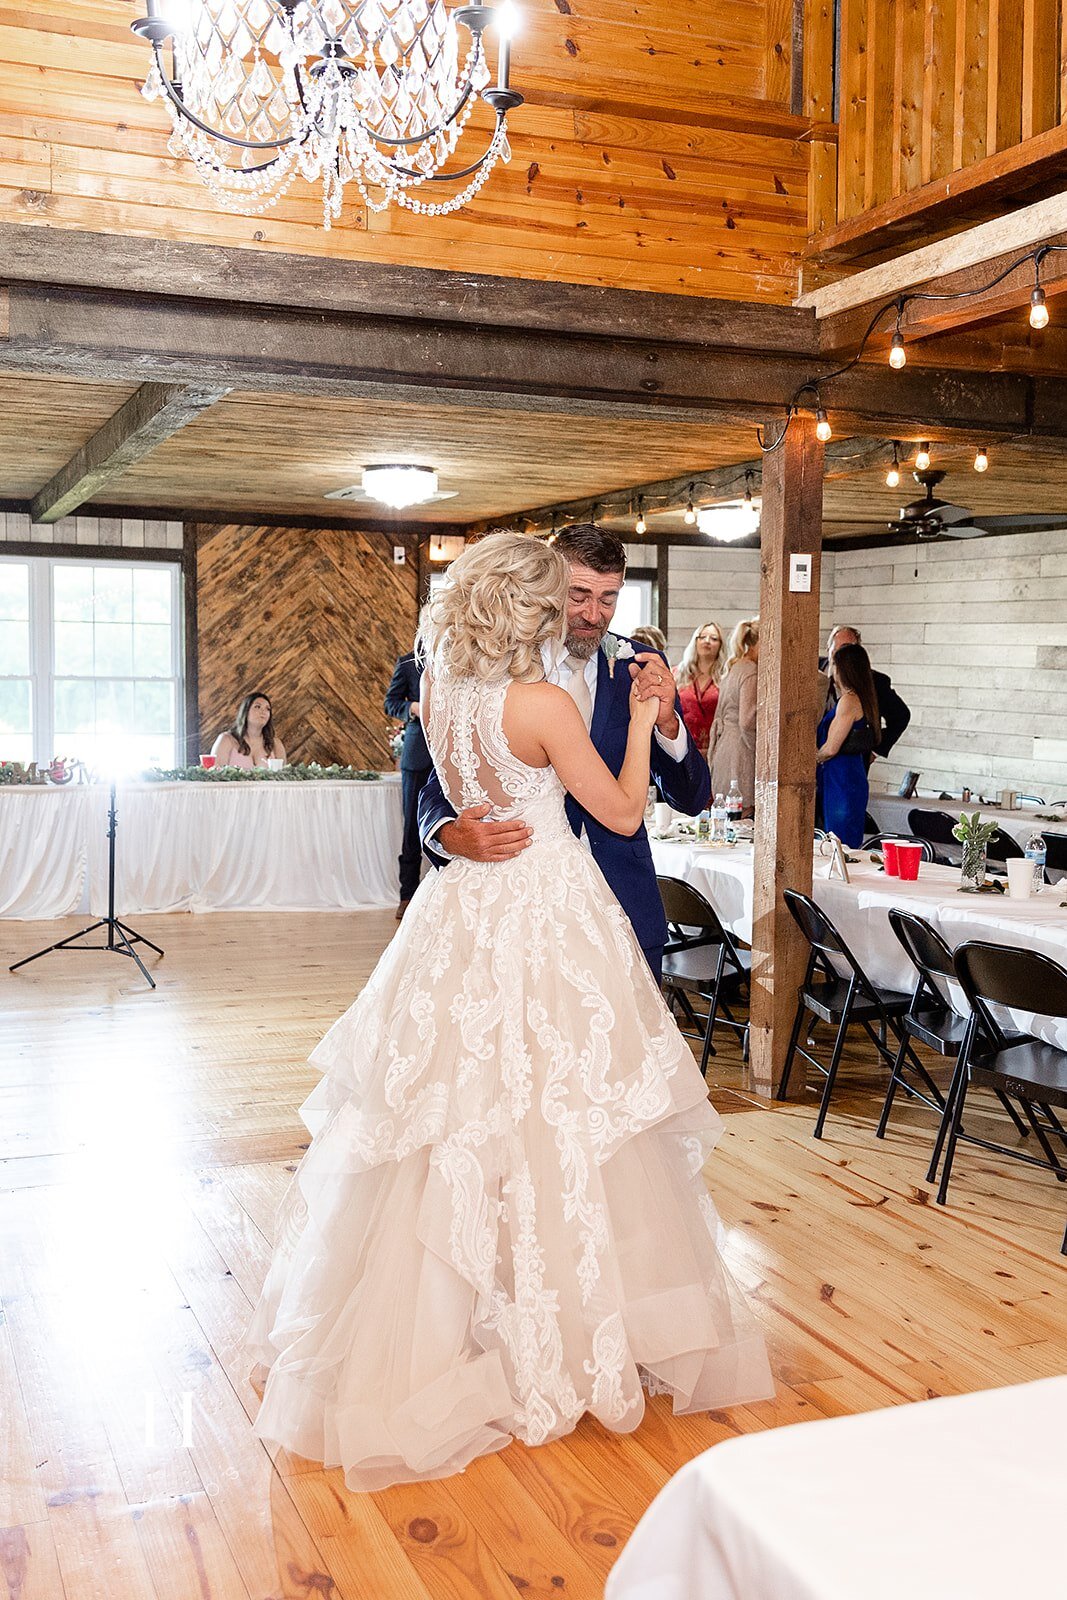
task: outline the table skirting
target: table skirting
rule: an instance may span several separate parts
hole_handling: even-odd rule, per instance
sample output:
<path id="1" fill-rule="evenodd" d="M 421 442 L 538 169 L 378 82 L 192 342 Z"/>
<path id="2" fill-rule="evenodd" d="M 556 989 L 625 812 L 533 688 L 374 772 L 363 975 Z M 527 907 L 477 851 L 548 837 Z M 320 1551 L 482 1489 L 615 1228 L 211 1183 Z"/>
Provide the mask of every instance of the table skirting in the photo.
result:
<path id="1" fill-rule="evenodd" d="M 394 776 L 375 781 L 341 781 L 126 784 L 118 789 L 116 911 L 122 917 L 183 910 L 355 910 L 395 904 L 399 893 L 397 860 L 402 832 L 400 784 Z M 107 909 L 107 787 L 66 789 L 0 789 L 0 915 L 27 919 L 59 916 L 85 906 L 96 916 Z"/>

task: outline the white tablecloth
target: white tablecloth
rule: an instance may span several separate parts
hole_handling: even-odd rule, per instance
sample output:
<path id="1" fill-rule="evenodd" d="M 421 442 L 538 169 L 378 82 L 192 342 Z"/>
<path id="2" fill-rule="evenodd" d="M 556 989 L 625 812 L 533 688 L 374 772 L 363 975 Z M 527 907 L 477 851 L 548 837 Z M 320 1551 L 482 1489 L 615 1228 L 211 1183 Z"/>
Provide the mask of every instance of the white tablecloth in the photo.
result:
<path id="1" fill-rule="evenodd" d="M 0 787 L 0 917 L 20 919 L 48 919 L 76 911 L 81 901 L 86 872 L 90 793 L 84 788 L 67 789 L 5 786 Z"/>
<path id="2" fill-rule="evenodd" d="M 1008 811 L 973 800 L 965 805 L 959 800 L 942 800 L 926 796 L 904 799 L 897 795 L 880 794 L 872 790 L 867 808 L 881 831 L 892 831 L 906 834 L 910 832 L 909 815 L 912 810 L 941 811 L 957 819 L 965 810 L 969 815 L 978 810 L 984 820 L 994 822 L 1024 847 L 1033 833 L 1067 835 L 1067 822 L 1057 823 L 1038 819 L 1038 811 L 1049 809 L 1029 807 L 1025 809 Z"/>
<path id="3" fill-rule="evenodd" d="M 396 777 L 372 781 L 327 781 L 124 784 L 118 791 L 116 906 L 119 917 L 182 910 L 352 910 L 396 904 L 398 893 L 398 858 L 402 831 L 401 789 Z M 78 909 L 87 878 L 91 913 L 101 915 L 107 908 L 107 787 L 60 790 L 38 789 L 0 790 L 0 915 L 41 919 Z"/>
<path id="4" fill-rule="evenodd" d="M 794 1425 L 726 1441 L 693 1460 L 670 1481 L 646 1512 L 609 1576 L 605 1600 L 964 1600 L 1051 1597 L 1067 1593 L 1067 1559 L 1061 1530 L 1067 1494 L 1067 1377 L 969 1395 L 921 1402 L 847 1418 Z"/>

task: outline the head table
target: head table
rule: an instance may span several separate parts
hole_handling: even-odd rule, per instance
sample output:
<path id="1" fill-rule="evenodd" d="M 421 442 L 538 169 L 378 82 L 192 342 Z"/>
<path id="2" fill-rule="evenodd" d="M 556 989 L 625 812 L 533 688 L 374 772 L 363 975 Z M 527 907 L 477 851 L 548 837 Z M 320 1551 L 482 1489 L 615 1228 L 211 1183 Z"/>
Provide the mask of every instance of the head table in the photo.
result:
<path id="1" fill-rule="evenodd" d="M 891 928 L 887 911 L 895 906 L 914 912 L 932 923 L 952 949 L 967 940 L 982 940 L 1032 948 L 1067 966 L 1067 884 L 1054 884 L 1027 900 L 1009 900 L 1006 895 L 974 894 L 960 890 L 960 869 L 923 862 L 915 883 L 889 877 L 863 852 L 849 852 L 860 856 L 859 863 L 849 866 L 850 882 L 827 876 L 829 861 L 815 854 L 812 898 L 829 916 L 874 984 L 907 992 L 914 988 L 915 972 Z M 753 845 L 717 846 L 698 845 L 690 839 L 653 840 L 652 849 L 657 873 L 682 878 L 706 896 L 730 931 L 747 943 L 752 938 Z M 1067 1029 L 1038 1024 L 1035 1030 L 1067 1048 Z"/>
<path id="2" fill-rule="evenodd" d="M 184 910 L 352 910 L 395 904 L 398 894 L 398 857 L 403 829 L 399 778 L 389 775 L 375 780 L 122 783 L 118 789 L 116 908 L 121 916 Z M 107 786 L 0 787 L 0 917 L 42 920 L 87 908 L 101 915 L 107 906 Z"/>

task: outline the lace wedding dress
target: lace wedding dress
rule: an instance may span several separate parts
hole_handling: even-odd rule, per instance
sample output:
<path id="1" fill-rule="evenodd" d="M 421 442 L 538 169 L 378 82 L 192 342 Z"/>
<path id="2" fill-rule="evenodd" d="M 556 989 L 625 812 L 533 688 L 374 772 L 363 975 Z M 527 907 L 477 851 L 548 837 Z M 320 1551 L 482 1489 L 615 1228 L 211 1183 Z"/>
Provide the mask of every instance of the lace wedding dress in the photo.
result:
<path id="1" fill-rule="evenodd" d="M 562 787 L 552 768 L 531 769 L 511 754 L 501 725 L 508 684 L 437 677 L 427 734 L 442 785 L 456 809 L 489 801 L 496 817 L 520 817 L 533 829 L 533 843 L 513 861 L 486 865 L 459 859 L 425 879 L 362 994 L 311 1055 L 324 1076 L 300 1109 L 313 1138 L 279 1212 L 274 1257 L 246 1338 L 247 1349 L 270 1370 L 255 1432 L 302 1456 L 342 1469 L 355 1491 L 447 1475 L 516 1438 L 534 1446 L 571 1431 L 586 1411 L 620 1433 L 639 1426 L 645 1388 L 672 1391 L 676 1412 L 715 1409 L 773 1393 L 763 1341 L 718 1255 L 719 1223 L 701 1172 L 722 1127 L 688 1047 L 661 999 L 631 928 L 596 864 L 567 826 Z"/>

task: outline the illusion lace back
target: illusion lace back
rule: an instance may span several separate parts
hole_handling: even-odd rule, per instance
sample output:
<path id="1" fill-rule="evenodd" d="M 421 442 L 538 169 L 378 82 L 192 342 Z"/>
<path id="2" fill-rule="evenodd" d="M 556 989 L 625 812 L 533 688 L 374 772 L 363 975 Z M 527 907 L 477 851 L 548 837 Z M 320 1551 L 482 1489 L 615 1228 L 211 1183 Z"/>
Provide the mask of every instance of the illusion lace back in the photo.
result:
<path id="1" fill-rule="evenodd" d="M 510 752 L 502 724 L 508 684 L 437 677 L 427 735 L 441 783 L 456 809 L 481 802 L 530 823 L 534 842 L 511 862 L 484 864 L 458 859 L 425 879 L 365 989 L 310 1057 L 324 1075 L 300 1110 L 313 1137 L 279 1212 L 274 1255 L 245 1343 L 270 1370 L 255 1432 L 307 1458 L 342 1468 L 349 1488 L 363 1490 L 450 1474 L 516 1438 L 533 1446 L 569 1432 L 586 1411 L 617 1432 L 633 1430 L 644 1413 L 643 1387 L 672 1392 L 676 1411 L 715 1409 L 774 1392 L 762 1339 L 718 1255 L 719 1224 L 701 1172 L 722 1127 L 688 1047 L 661 999 L 629 923 L 595 863 L 567 826 L 562 787 L 552 768 L 530 769 Z"/>

